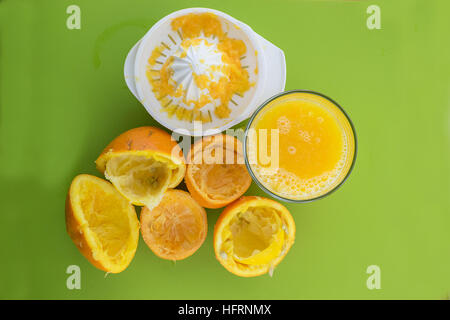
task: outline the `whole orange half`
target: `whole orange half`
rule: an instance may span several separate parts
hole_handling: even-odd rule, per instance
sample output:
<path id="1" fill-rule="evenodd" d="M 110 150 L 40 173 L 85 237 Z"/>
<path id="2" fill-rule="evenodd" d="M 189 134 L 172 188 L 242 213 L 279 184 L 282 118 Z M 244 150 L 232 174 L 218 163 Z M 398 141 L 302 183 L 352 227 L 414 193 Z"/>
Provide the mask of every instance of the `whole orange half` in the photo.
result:
<path id="1" fill-rule="evenodd" d="M 135 254 L 139 236 L 139 224 L 134 207 L 108 182 L 97 177 L 85 174 L 81 174 L 74 178 L 71 184 L 66 201 L 66 227 L 69 235 L 82 254 L 96 267 L 109 273 L 118 273 L 122 271 L 129 265 Z"/>
<path id="2" fill-rule="evenodd" d="M 199 249 L 206 237 L 207 233 L 207 219 L 205 210 L 185 191 L 177 190 L 168 190 L 164 194 L 161 202 L 155 208 L 151 209 L 144 207 L 141 213 L 141 231 L 145 242 L 154 253 L 161 258 L 171 260 L 181 260 L 190 256 Z"/>
<path id="3" fill-rule="evenodd" d="M 160 201 L 164 192 L 169 188 L 174 188 L 182 181 L 186 170 L 185 161 L 181 149 L 168 133 L 155 127 L 139 127 L 122 133 L 109 144 L 100 155 L 96 161 L 97 168 L 122 194 L 134 204 L 151 208 L 155 207 Z"/>
<path id="4" fill-rule="evenodd" d="M 189 153 L 188 158 L 189 162 L 187 168 L 185 179 L 186 186 L 194 199 L 202 206 L 208 208 L 218 208 L 223 207 L 232 202 L 244 194 L 251 184 L 251 178 L 244 163 L 241 142 L 234 137 L 222 134 L 214 136 L 205 137 L 196 142 L 192 147 Z"/>
<path id="5" fill-rule="evenodd" d="M 268 273 L 272 274 L 274 269 L 283 259 L 295 241 L 295 223 L 288 209 L 279 203 L 267 198 L 252 196 L 247 196 L 239 199 L 225 208 L 215 225 L 214 234 L 214 247 L 216 258 L 229 272 L 242 277 L 253 277 Z"/>

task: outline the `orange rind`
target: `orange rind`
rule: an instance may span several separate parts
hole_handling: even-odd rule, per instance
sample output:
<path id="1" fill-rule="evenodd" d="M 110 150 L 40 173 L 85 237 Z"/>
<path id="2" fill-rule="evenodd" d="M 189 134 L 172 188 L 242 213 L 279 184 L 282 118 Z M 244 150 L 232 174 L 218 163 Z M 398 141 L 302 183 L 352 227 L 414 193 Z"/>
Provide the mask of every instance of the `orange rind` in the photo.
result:
<path id="1" fill-rule="evenodd" d="M 97 268 L 110 273 L 118 273 L 126 269 L 134 257 L 137 248 L 139 235 L 139 224 L 134 207 L 108 182 L 97 177 L 85 174 L 81 174 L 75 177 L 71 184 L 66 201 L 66 227 L 69 235 L 81 253 Z"/>
<path id="2" fill-rule="evenodd" d="M 189 161 L 187 168 L 185 179 L 186 186 L 194 199 L 202 206 L 206 208 L 218 208 L 223 207 L 232 202 L 244 194 L 250 186 L 252 180 L 247 170 L 243 160 L 242 145 L 239 140 L 231 136 L 222 134 L 214 136 L 205 137 L 196 142 L 192 147 L 188 156 Z"/>
<path id="3" fill-rule="evenodd" d="M 104 174 L 107 179 L 112 182 L 119 192 L 135 205 L 153 208 L 159 203 L 166 189 L 176 187 L 183 179 L 186 170 L 185 161 L 181 149 L 168 133 L 155 127 L 139 127 L 122 133 L 109 144 L 100 155 L 96 161 L 97 169 Z"/>
<path id="4" fill-rule="evenodd" d="M 148 247 L 160 258 L 171 260 L 181 260 L 190 256 L 199 249 L 206 237 L 207 233 L 207 219 L 205 210 L 185 191 L 177 190 L 169 190 L 165 192 L 161 201 L 155 208 L 151 209 L 144 207 L 141 213 L 141 232 L 144 240 Z"/>
<path id="5" fill-rule="evenodd" d="M 272 274 L 274 269 L 284 258 L 294 243 L 295 237 L 295 223 L 288 209 L 279 203 L 270 199 L 254 196 L 247 196 L 239 199 L 226 207 L 217 221 L 214 230 L 214 247 L 216 258 L 229 272 L 242 277 L 253 277 L 268 273 Z"/>

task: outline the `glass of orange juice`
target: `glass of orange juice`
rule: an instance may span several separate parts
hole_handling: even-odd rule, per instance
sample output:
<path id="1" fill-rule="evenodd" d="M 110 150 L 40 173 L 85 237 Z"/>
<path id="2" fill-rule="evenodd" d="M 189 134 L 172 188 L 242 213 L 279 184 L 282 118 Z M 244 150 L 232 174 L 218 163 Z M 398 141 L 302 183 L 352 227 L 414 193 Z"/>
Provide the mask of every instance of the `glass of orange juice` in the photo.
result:
<path id="1" fill-rule="evenodd" d="M 250 174 L 259 187 L 274 197 L 284 201 L 297 202 L 306 202 L 322 198 L 338 188 L 346 179 L 352 170 L 356 156 L 357 145 L 354 127 L 350 119 L 343 109 L 333 100 L 320 93 L 304 90 L 295 90 L 281 93 L 268 100 L 260 106 L 249 120 L 245 134 L 244 141 L 245 161 Z"/>

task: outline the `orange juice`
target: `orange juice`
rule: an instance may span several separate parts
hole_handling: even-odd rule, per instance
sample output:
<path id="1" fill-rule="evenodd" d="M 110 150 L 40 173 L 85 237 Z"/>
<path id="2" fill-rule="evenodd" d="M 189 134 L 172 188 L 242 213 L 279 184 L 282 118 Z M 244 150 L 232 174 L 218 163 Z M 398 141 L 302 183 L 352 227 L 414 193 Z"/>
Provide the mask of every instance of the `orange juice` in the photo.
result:
<path id="1" fill-rule="evenodd" d="M 251 171 L 259 184 L 268 191 L 284 199 L 302 201 L 315 199 L 333 190 L 345 179 L 353 163 L 355 152 L 355 138 L 352 125 L 342 109 L 332 101 L 319 94 L 311 92 L 295 92 L 283 93 L 259 109 L 249 125 L 249 130 L 254 130 L 256 139 L 249 139 L 247 145 L 247 152 L 256 156 L 254 161 L 249 163 Z M 262 150 L 265 142 L 271 162 L 266 163 L 260 159 L 264 158 Z M 270 170 L 264 170 L 273 165 L 274 158 L 278 164 Z"/>

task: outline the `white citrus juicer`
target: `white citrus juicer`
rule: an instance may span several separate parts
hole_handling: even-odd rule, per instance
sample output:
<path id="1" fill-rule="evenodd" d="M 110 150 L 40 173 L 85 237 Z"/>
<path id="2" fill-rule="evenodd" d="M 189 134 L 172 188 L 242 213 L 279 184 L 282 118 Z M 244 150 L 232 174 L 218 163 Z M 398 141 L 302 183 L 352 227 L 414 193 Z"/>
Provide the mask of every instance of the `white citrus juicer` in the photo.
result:
<path id="1" fill-rule="evenodd" d="M 130 51 L 125 60 L 124 72 L 126 84 L 135 97 L 143 104 L 149 114 L 161 124 L 171 130 L 183 134 L 199 136 L 218 133 L 250 117 L 257 107 L 273 95 L 285 91 L 286 65 L 283 51 L 256 33 L 247 25 L 220 11 L 204 8 L 190 8 L 174 12 L 158 21 Z M 219 26 L 220 36 L 208 31 L 212 28 L 212 23 L 205 24 L 207 30 L 201 32 L 200 36 L 191 39 L 181 28 L 175 29 L 173 22 L 188 16 L 209 14 Z M 236 59 L 229 59 L 224 50 L 234 55 L 237 51 L 230 51 L 229 44 L 237 44 L 243 54 Z M 230 70 L 238 70 L 238 75 L 245 75 L 247 79 L 236 81 Z M 238 89 L 234 92 L 226 92 L 236 87 L 234 82 L 244 83 L 245 89 Z"/>

